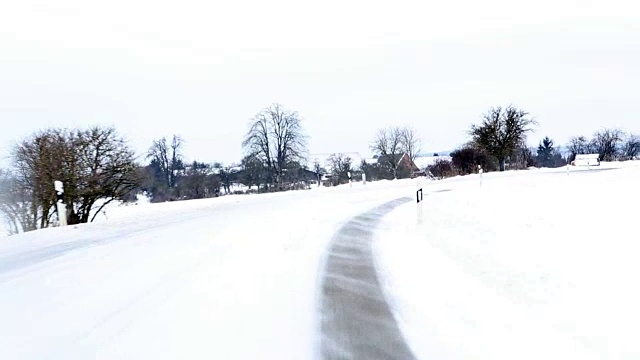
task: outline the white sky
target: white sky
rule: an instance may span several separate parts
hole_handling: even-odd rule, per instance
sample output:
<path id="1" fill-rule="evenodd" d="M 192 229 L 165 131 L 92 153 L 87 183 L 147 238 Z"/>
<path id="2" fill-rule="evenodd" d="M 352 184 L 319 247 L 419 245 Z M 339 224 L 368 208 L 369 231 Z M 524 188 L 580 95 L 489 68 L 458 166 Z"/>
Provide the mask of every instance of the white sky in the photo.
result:
<path id="1" fill-rule="evenodd" d="M 428 151 L 450 150 L 466 140 L 466 130 L 491 106 L 513 104 L 531 112 L 542 125 L 530 139 L 533 144 L 547 134 L 562 144 L 572 135 L 589 135 L 602 127 L 617 127 L 640 133 L 640 7 L 632 1 L 593 1 L 541 0 L 520 4 L 510 0 L 404 1 L 199 1 L 187 0 L 170 2 L 138 0 L 115 1 L 25 0 L 4 2 L 0 7 L 0 151 L 6 155 L 10 143 L 44 126 L 115 125 L 141 154 L 154 138 L 179 132 L 187 142 L 186 153 L 189 160 L 235 162 L 241 158 L 240 144 L 249 118 L 274 101 L 299 112 L 304 117 L 312 153 L 357 151 L 369 155 L 368 144 L 378 127 L 411 124 L 418 130 Z"/>

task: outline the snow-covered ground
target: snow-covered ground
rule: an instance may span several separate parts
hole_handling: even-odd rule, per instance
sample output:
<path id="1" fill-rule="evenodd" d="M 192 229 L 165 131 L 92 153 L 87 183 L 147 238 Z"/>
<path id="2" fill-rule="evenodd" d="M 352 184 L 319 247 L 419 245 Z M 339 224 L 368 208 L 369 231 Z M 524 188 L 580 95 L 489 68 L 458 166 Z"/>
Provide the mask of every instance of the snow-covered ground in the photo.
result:
<path id="1" fill-rule="evenodd" d="M 318 322 L 316 287 L 324 250 L 336 230 L 345 220 L 404 192 L 409 182 L 396 182 L 385 189 L 375 187 L 320 189 L 275 194 L 230 196 L 214 199 L 112 208 L 94 224 L 62 228 L 52 228 L 0 240 L 0 346 L 2 359 L 211 359 L 307 359 L 315 352 Z"/>
<path id="2" fill-rule="evenodd" d="M 574 171 L 568 176 L 560 170 L 535 170 L 519 177 L 516 173 L 497 174 L 481 186 L 452 186 L 448 192 L 427 192 L 423 225 L 417 226 L 416 204 L 400 207 L 383 220 L 375 245 L 379 269 L 390 302 L 407 340 L 419 358 L 432 359 L 640 359 L 638 336 L 640 293 L 637 277 L 640 272 L 640 228 L 638 224 L 638 205 L 640 201 L 640 167 L 638 163 L 606 164 L 603 168 L 624 167 L 618 170 L 596 171 Z M 433 183 L 424 188 L 444 189 L 441 183 Z"/>
<path id="3" fill-rule="evenodd" d="M 209 359 L 308 359 L 317 355 L 319 277 L 327 247 L 334 233 L 351 217 L 401 196 L 415 196 L 416 180 L 379 182 L 274 194 L 227 196 L 215 199 L 112 207 L 93 224 L 44 230 L 0 239 L 0 359 Z M 485 174 L 481 188 L 478 175 L 425 183 L 425 223 L 417 228 L 415 205 L 401 207 L 383 220 L 375 245 L 385 289 L 409 344 L 420 358 L 589 358 L 623 358 L 638 354 L 633 325 L 640 324 L 640 313 L 632 307 L 640 301 L 634 279 L 640 267 L 636 265 L 637 211 L 630 206 L 638 201 L 640 168 L 636 163 L 602 165 L 620 169 L 597 171 L 551 169 Z"/>

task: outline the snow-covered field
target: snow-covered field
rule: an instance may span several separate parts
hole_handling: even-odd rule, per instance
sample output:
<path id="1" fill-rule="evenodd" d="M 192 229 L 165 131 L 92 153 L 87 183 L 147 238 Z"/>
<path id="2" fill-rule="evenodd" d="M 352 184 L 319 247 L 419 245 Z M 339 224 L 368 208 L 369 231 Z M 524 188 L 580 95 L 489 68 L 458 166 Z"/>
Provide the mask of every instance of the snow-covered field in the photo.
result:
<path id="1" fill-rule="evenodd" d="M 335 232 L 351 217 L 401 196 L 415 196 L 415 180 L 382 182 L 275 194 L 229 196 L 216 199 L 112 208 L 94 224 L 45 230 L 0 239 L 0 359 L 308 359 L 317 356 L 318 318 L 318 283 L 326 248 Z M 633 308 L 640 300 L 634 278 L 640 268 L 636 261 L 638 247 L 637 206 L 639 195 L 640 166 L 635 163 L 603 164 L 603 168 L 624 168 L 602 171 L 574 171 L 568 177 L 564 169 L 485 174 L 481 188 L 478 175 L 425 183 L 425 224 L 416 227 L 415 203 L 398 209 L 383 219 L 375 245 L 380 274 L 401 328 L 415 354 L 424 359 L 477 358 L 638 358 L 640 345 L 636 345 L 634 326 L 640 323 L 640 312 Z"/>
<path id="2" fill-rule="evenodd" d="M 609 164 L 605 167 L 626 167 L 618 170 L 574 172 L 569 176 L 559 170 L 531 173 L 524 177 L 504 175 L 485 182 L 482 187 L 452 186 L 449 192 L 431 193 L 426 198 L 423 225 L 417 227 L 415 203 L 398 209 L 383 220 L 375 246 L 379 269 L 391 304 L 407 340 L 419 358 L 430 359 L 639 359 L 640 289 L 637 278 L 640 273 L 640 231 L 638 214 L 640 201 L 640 167 L 635 163 Z"/>

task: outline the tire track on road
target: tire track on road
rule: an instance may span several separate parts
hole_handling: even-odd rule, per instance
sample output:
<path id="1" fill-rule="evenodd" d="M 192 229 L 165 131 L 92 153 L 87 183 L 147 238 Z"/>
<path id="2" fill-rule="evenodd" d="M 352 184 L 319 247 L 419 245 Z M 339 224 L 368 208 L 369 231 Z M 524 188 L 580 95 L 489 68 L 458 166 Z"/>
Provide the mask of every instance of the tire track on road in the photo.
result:
<path id="1" fill-rule="evenodd" d="M 409 360 L 416 359 L 404 339 L 385 296 L 376 270 L 372 246 L 373 235 L 378 222 L 387 214 L 400 205 L 410 202 L 412 198 L 404 197 L 384 204 L 356 217 L 343 226 L 333 239 L 327 258 L 321 286 L 321 354 L 323 359 L 398 359 Z"/>

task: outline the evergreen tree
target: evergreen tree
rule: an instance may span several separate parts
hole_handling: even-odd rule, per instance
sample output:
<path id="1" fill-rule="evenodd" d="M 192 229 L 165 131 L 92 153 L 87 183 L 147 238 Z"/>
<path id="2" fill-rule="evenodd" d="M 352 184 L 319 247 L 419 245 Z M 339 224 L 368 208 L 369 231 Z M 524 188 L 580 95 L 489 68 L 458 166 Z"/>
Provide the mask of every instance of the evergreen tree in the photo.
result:
<path id="1" fill-rule="evenodd" d="M 537 150 L 537 159 L 539 164 L 543 167 L 553 167 L 554 163 L 553 157 L 555 152 L 553 140 L 546 136 L 540 143 Z"/>

